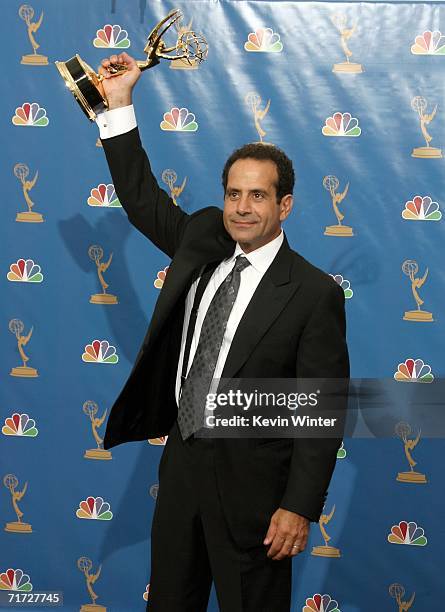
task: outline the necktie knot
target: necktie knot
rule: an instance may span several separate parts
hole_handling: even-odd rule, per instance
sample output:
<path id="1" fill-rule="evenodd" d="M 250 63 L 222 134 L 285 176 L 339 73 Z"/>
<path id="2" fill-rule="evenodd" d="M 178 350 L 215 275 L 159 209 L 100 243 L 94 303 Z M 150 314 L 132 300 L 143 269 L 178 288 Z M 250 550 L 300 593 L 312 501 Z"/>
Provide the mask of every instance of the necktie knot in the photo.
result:
<path id="1" fill-rule="evenodd" d="M 234 271 L 240 272 L 244 269 L 250 265 L 250 263 L 248 259 L 244 256 L 240 254 L 240 255 L 237 256 L 235 260 Z"/>

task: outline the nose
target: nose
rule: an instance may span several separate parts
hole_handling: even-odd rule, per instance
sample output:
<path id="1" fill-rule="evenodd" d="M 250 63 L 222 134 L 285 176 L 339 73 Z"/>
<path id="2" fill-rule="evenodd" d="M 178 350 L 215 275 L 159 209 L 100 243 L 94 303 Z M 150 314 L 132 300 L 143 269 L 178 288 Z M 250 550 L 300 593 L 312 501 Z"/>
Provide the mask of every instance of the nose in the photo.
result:
<path id="1" fill-rule="evenodd" d="M 238 214 L 243 215 L 247 214 L 251 212 L 250 202 L 248 197 L 249 196 L 245 195 L 241 197 L 240 198 L 237 203 L 237 210 Z"/>

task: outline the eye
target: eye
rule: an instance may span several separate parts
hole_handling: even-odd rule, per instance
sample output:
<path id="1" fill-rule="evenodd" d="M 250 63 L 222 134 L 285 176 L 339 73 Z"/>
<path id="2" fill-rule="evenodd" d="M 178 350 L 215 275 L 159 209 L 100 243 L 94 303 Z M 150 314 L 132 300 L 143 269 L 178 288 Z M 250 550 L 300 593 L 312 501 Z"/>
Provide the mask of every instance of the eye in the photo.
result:
<path id="1" fill-rule="evenodd" d="M 258 200 L 263 198 L 263 193 L 261 192 L 254 192 L 254 199 Z"/>

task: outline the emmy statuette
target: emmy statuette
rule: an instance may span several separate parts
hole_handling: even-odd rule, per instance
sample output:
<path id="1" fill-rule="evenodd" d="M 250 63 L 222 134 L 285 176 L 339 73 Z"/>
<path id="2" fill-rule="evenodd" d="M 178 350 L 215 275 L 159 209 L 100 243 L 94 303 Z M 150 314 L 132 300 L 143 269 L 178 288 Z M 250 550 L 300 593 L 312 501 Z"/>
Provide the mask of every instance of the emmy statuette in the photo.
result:
<path id="1" fill-rule="evenodd" d="M 141 71 L 154 67 L 163 59 L 175 62 L 184 61 L 192 64 L 198 64 L 206 59 L 208 51 L 207 42 L 203 35 L 181 29 L 179 30 L 177 40 L 175 45 L 168 47 L 162 38 L 166 31 L 183 17 L 180 10 L 176 9 L 171 12 L 153 28 L 148 37 L 144 50 L 147 56 L 145 60 L 137 61 L 137 65 Z M 96 118 L 98 113 L 102 112 L 108 108 L 108 103 L 101 83 L 104 77 L 96 73 L 77 53 L 75 56 L 64 62 L 56 60 L 55 64 L 67 86 L 81 107 L 86 116 L 93 122 Z M 111 64 L 108 70 L 112 76 L 117 76 L 128 69 L 125 64 Z"/>

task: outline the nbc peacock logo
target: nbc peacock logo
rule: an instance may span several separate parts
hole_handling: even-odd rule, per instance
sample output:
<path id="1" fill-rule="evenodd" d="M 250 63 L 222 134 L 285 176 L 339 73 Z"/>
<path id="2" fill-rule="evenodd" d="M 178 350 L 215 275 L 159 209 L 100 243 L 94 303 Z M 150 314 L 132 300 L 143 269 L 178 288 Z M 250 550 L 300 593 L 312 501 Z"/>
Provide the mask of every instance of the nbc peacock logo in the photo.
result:
<path id="1" fill-rule="evenodd" d="M 26 413 L 13 413 L 10 417 L 6 418 L 2 429 L 2 433 L 7 436 L 34 437 L 38 436 L 38 430 L 35 425 L 36 425 L 35 420 L 31 419 Z"/>
<path id="2" fill-rule="evenodd" d="M 149 439 L 148 440 L 149 444 L 154 445 L 165 445 L 168 438 L 168 436 L 160 436 L 160 437 Z"/>
<path id="3" fill-rule="evenodd" d="M 424 363 L 423 359 L 417 358 L 419 359 L 408 358 L 403 363 L 399 363 L 397 370 L 394 374 L 394 379 L 399 382 L 428 383 L 432 383 L 434 379 L 434 375 L 432 373 L 430 365 Z"/>
<path id="4" fill-rule="evenodd" d="M 46 114 L 46 110 L 37 103 L 32 103 L 26 102 L 20 107 L 16 108 L 15 114 L 12 118 L 12 123 L 16 126 L 45 127 L 49 124 L 49 120 Z"/>
<path id="5" fill-rule="evenodd" d="M 109 344 L 108 340 L 97 340 L 97 339 L 86 345 L 84 352 L 82 355 L 82 361 L 89 363 L 93 363 L 114 364 L 118 363 L 119 358 L 115 347 Z"/>
<path id="6" fill-rule="evenodd" d="M 302 612 L 341 612 L 337 602 L 328 594 L 322 595 L 318 593 L 311 597 L 306 599 L 305 605 L 302 610 Z"/>
<path id="7" fill-rule="evenodd" d="M 109 48 L 126 49 L 130 47 L 130 42 L 127 31 L 121 28 L 121 26 L 117 24 L 113 25 L 108 24 L 103 26 L 103 28 L 97 30 L 96 37 L 93 42 L 94 47 L 99 48 Z"/>
<path id="8" fill-rule="evenodd" d="M 428 30 L 417 36 L 414 43 L 411 47 L 411 53 L 417 55 L 445 55 L 445 38 L 440 31 L 430 31 Z"/>
<path id="9" fill-rule="evenodd" d="M 10 269 L 7 275 L 7 279 L 12 282 L 18 282 L 41 283 L 43 280 L 43 276 L 40 266 L 36 264 L 32 259 L 20 259 L 10 265 Z"/>
<path id="10" fill-rule="evenodd" d="M 15 569 L 9 568 L 4 572 L 0 573 L 0 590 L 16 591 L 21 592 L 32 592 L 33 586 L 30 581 L 30 576 L 26 574 L 20 569 Z"/>
<path id="11" fill-rule="evenodd" d="M 92 207 L 97 207 L 122 208 L 121 204 L 116 194 L 115 189 L 113 184 L 103 184 L 103 183 L 90 190 L 90 195 L 87 201 L 88 205 Z"/>
<path id="12" fill-rule="evenodd" d="M 280 35 L 272 30 L 272 28 L 267 27 L 257 28 L 254 32 L 249 33 L 248 38 L 244 45 L 245 51 L 250 52 L 275 53 L 280 53 L 283 49 L 283 45 L 280 39 Z"/>
<path id="13" fill-rule="evenodd" d="M 168 266 L 164 268 L 164 269 L 157 272 L 157 276 L 155 280 L 153 282 L 154 287 L 158 289 L 162 289 L 165 280 L 169 267 L 170 266 Z"/>
<path id="14" fill-rule="evenodd" d="M 345 447 L 343 441 L 337 452 L 337 459 L 342 459 L 346 458 L 347 455 L 347 451 Z"/>
<path id="15" fill-rule="evenodd" d="M 353 290 L 352 290 L 350 285 L 350 281 L 346 279 L 340 274 L 335 274 L 337 275 L 330 274 L 330 275 L 344 291 L 345 299 L 351 299 L 353 296 Z"/>
<path id="16" fill-rule="evenodd" d="M 110 508 L 110 504 L 100 497 L 88 497 L 87 499 L 80 502 L 79 507 L 76 511 L 76 516 L 80 519 L 99 520 L 108 521 L 114 518 Z"/>
<path id="17" fill-rule="evenodd" d="M 402 218 L 406 220 L 423 221 L 439 221 L 442 217 L 442 213 L 439 209 L 439 204 L 432 200 L 431 196 L 421 196 L 417 195 L 405 203 L 405 207 L 402 212 Z"/>
<path id="18" fill-rule="evenodd" d="M 426 546 L 428 541 L 424 533 L 424 529 L 418 526 L 416 522 L 399 521 L 399 523 L 391 527 L 391 532 L 388 534 L 387 539 L 389 543 L 396 544 L 416 546 Z"/>
<path id="19" fill-rule="evenodd" d="M 359 137 L 361 134 L 361 130 L 358 119 L 353 117 L 350 113 L 336 112 L 325 120 L 325 124 L 322 129 L 322 133 L 324 136 L 337 137 Z"/>
<path id="20" fill-rule="evenodd" d="M 164 114 L 163 120 L 160 124 L 161 130 L 165 131 L 188 132 L 196 132 L 198 129 L 198 124 L 195 119 L 195 115 L 186 108 L 173 107 L 170 111 Z"/>

